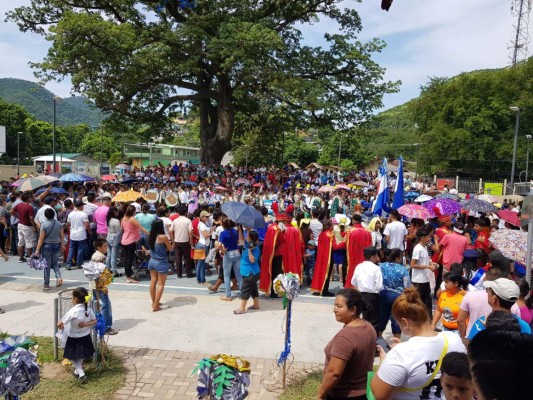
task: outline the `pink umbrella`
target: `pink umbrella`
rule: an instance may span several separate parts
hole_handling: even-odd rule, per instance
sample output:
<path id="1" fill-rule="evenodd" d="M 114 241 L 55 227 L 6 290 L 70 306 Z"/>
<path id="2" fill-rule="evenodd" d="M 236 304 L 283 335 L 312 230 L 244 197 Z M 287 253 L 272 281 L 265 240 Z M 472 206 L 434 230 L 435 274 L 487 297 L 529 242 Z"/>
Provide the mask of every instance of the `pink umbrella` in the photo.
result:
<path id="1" fill-rule="evenodd" d="M 517 213 L 510 210 L 502 210 L 497 212 L 497 215 L 503 220 L 515 226 L 519 226 L 521 225 L 520 220 Z"/>
<path id="2" fill-rule="evenodd" d="M 250 185 L 250 182 L 246 179 L 244 178 L 240 178 L 235 181 L 236 186 L 237 185 L 241 185 L 240 184 L 248 186 Z"/>
<path id="3" fill-rule="evenodd" d="M 428 209 L 422 206 L 415 204 L 407 204 L 402 206 L 398 209 L 398 213 L 408 218 L 415 218 L 425 220 L 431 219 L 433 215 L 431 213 Z"/>
<path id="4" fill-rule="evenodd" d="M 343 184 L 339 184 L 335 186 L 335 189 L 352 190 L 347 185 Z"/>
<path id="5" fill-rule="evenodd" d="M 318 192 L 323 193 L 330 192 L 334 190 L 334 187 L 332 186 L 327 185 L 320 187 L 318 190 Z"/>
<path id="6" fill-rule="evenodd" d="M 215 188 L 216 190 L 227 191 L 227 188 L 226 188 L 222 186 L 216 186 Z"/>

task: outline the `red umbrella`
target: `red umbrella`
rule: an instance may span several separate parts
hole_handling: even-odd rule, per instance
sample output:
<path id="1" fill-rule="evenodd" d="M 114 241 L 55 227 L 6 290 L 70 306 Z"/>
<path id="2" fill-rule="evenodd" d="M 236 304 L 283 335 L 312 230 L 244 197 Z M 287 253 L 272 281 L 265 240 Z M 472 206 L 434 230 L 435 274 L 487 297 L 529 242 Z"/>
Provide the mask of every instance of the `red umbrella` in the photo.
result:
<path id="1" fill-rule="evenodd" d="M 112 181 L 117 180 L 117 177 L 114 175 L 102 175 L 100 179 L 104 181 Z"/>
<path id="2" fill-rule="evenodd" d="M 258 188 L 263 187 L 263 184 L 261 183 L 257 183 L 253 185 L 253 187 Z"/>
<path id="3" fill-rule="evenodd" d="M 520 220 L 517 213 L 510 210 L 501 210 L 497 212 L 497 215 L 503 220 L 515 226 L 519 226 L 521 225 Z"/>

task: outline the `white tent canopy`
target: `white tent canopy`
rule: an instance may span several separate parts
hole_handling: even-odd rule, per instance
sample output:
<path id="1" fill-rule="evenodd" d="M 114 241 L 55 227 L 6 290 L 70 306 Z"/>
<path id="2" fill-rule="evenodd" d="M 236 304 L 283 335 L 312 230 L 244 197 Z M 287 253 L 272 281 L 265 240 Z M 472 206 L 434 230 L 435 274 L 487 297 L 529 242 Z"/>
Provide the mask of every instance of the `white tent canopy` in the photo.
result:
<path id="1" fill-rule="evenodd" d="M 36 157 L 32 158 L 33 161 L 40 162 L 53 162 L 53 156 L 38 156 L 40 157 Z M 56 155 L 56 162 L 71 162 L 73 163 L 77 161 L 64 157 L 63 157 Z"/>

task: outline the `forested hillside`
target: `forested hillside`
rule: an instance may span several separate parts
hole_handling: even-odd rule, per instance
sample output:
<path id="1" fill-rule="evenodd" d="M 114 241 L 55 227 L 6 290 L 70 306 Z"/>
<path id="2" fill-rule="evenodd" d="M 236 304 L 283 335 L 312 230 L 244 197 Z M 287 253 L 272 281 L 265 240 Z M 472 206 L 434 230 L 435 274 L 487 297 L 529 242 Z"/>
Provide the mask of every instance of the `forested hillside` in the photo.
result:
<path id="1" fill-rule="evenodd" d="M 53 102 L 54 94 L 42 87 L 32 82 L 19 79 L 5 78 L 0 80 L 0 98 L 8 103 L 15 103 L 23 106 L 35 119 L 52 123 L 53 119 Z M 83 97 L 69 97 L 60 100 L 56 100 L 56 124 L 64 126 L 82 124 L 86 124 L 89 126 L 98 126 L 104 118 L 102 113 Z"/>

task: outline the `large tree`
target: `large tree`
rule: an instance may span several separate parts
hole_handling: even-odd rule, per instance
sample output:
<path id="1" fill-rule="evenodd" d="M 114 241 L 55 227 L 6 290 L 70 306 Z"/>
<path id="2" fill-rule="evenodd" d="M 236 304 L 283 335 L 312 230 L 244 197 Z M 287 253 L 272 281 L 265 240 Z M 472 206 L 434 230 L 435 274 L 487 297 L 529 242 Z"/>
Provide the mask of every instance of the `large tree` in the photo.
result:
<path id="1" fill-rule="evenodd" d="M 70 75 L 75 90 L 92 98 L 101 109 L 122 114 L 144 123 L 160 123 L 179 110 L 194 104 L 199 110 L 202 160 L 209 163 L 219 162 L 225 152 L 231 148 L 237 113 L 249 108 L 249 102 L 274 102 L 279 106 L 290 107 L 298 116 L 298 126 L 332 126 L 356 124 L 368 118 L 374 110 L 382 105 L 381 100 L 384 93 L 396 90 L 397 84 L 382 81 L 384 71 L 370 57 L 385 45 L 379 39 L 364 44 L 356 40 L 362 26 L 356 10 L 337 7 L 341 0 L 262 0 L 33 0 L 30 6 L 17 8 L 8 14 L 8 20 L 16 21 L 22 31 L 30 31 L 45 35 L 51 44 L 47 57 L 35 66 L 39 77 L 44 80 L 57 79 Z M 300 30 L 319 20 L 330 25 L 322 45 L 313 47 Z"/>

